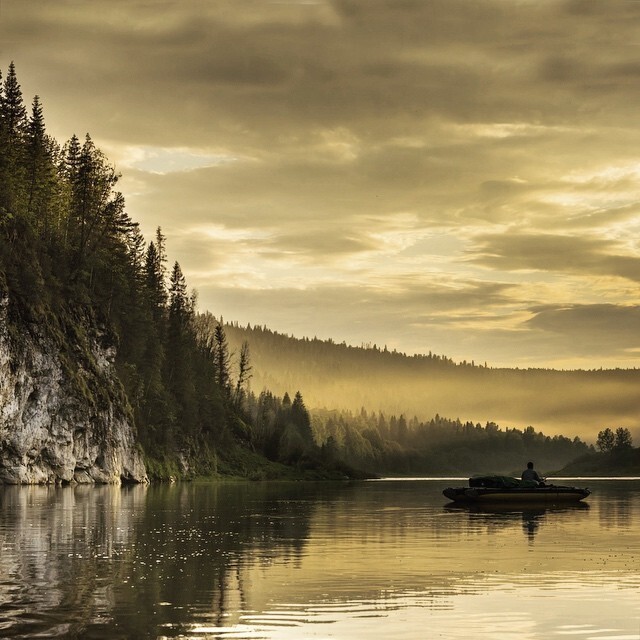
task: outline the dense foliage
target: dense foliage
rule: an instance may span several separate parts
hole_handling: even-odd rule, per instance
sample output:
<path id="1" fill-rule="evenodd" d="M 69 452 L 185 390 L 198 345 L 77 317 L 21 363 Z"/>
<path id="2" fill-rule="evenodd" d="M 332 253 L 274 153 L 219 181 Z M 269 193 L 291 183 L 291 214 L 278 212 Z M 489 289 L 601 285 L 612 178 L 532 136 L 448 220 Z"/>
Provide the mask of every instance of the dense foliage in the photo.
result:
<path id="1" fill-rule="evenodd" d="M 436 415 L 428 420 L 408 419 L 402 411 L 395 414 L 361 408 L 359 412 L 313 407 L 307 412 L 311 418 L 311 429 L 296 415 L 295 404 L 302 399 L 298 394 L 291 405 L 287 395 L 284 404 L 264 389 L 257 397 L 252 391 L 247 394 L 247 405 L 261 448 L 271 457 L 275 456 L 274 443 L 278 443 L 280 459 L 287 460 L 288 451 L 299 451 L 301 439 L 307 442 L 312 438 L 319 450 L 323 465 L 349 467 L 384 474 L 438 474 L 494 472 L 511 473 L 533 458 L 548 472 L 561 468 L 568 462 L 594 450 L 577 437 L 572 439 L 559 435 L 547 436 L 530 426 L 523 429 L 501 428 L 492 420 L 482 424 L 448 419 Z M 228 334 L 245 336 L 254 355 L 254 346 L 262 358 L 254 358 L 254 372 L 257 368 L 256 361 L 264 365 L 266 352 L 273 348 L 272 368 L 262 372 L 277 386 L 277 375 L 290 376 L 304 367 L 318 384 L 333 376 L 339 381 L 345 368 L 357 366 L 353 362 L 361 362 L 360 377 L 370 381 L 370 368 L 379 366 L 374 360 L 379 357 L 388 360 L 390 378 L 402 370 L 406 356 L 378 349 L 355 349 L 316 340 L 295 340 L 262 328 L 255 328 L 242 332 L 237 325 L 227 325 Z M 222 322 L 210 314 L 200 314 L 195 321 L 203 335 L 213 335 Z M 411 363 L 428 362 L 435 367 L 456 368 L 450 361 L 433 356 L 409 359 Z M 300 364 L 295 366 L 291 352 L 298 353 Z M 280 367 L 275 361 L 275 353 L 281 357 Z M 327 396 L 326 403 L 330 402 L 333 396 Z M 362 365 L 367 360 L 369 368 Z"/>
<path id="2" fill-rule="evenodd" d="M 484 425 L 443 418 L 437 415 L 429 421 L 421 422 L 415 417 L 407 421 L 404 415 L 388 417 L 381 413 L 368 413 L 364 409 L 354 416 L 348 412 L 314 411 L 313 421 L 316 432 L 322 440 L 324 454 L 331 459 L 338 458 L 356 467 L 373 468 L 385 473 L 399 473 L 410 475 L 465 473 L 471 475 L 477 473 L 497 472 L 505 474 L 519 473 L 530 458 L 538 461 L 546 474 L 562 467 L 569 461 L 594 450 L 578 438 L 570 439 L 563 436 L 547 436 L 531 427 L 521 430 L 513 428 L 503 429 L 491 421 Z"/>
<path id="3" fill-rule="evenodd" d="M 614 431 L 608 427 L 599 432 L 596 443 L 597 448 L 604 453 L 621 452 L 632 448 L 632 436 L 628 428 L 619 427 Z"/>
<path id="4" fill-rule="evenodd" d="M 564 474 L 569 475 L 625 476 L 637 477 L 640 472 L 640 448 L 632 447 L 632 436 L 628 429 L 621 427 L 616 428 L 615 431 L 608 427 L 599 432 L 596 445 L 599 451 L 589 453 L 574 460 L 562 470 Z"/>

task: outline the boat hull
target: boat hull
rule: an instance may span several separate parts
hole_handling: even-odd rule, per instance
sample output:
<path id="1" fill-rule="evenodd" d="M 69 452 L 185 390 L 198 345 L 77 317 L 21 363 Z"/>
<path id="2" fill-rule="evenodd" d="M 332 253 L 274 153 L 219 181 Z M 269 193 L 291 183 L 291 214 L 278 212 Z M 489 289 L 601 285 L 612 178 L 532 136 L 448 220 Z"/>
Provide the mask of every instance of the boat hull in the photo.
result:
<path id="1" fill-rule="evenodd" d="M 498 488 L 476 487 L 448 488 L 443 491 L 444 496 L 455 502 L 470 503 L 524 504 L 547 504 L 577 502 L 587 497 L 590 493 L 589 489 L 572 487 L 559 487 L 549 486 L 547 487 L 525 488 Z"/>

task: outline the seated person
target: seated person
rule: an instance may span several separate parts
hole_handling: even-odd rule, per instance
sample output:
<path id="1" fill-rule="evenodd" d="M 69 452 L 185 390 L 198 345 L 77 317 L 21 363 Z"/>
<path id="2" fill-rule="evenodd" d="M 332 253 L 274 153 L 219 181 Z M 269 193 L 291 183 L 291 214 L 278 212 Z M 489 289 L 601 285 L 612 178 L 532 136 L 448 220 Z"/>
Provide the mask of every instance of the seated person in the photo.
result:
<path id="1" fill-rule="evenodd" d="M 527 467 L 522 473 L 521 477 L 522 481 L 535 483 L 539 486 L 544 486 L 544 480 L 537 472 L 534 468 L 533 462 L 528 462 Z"/>

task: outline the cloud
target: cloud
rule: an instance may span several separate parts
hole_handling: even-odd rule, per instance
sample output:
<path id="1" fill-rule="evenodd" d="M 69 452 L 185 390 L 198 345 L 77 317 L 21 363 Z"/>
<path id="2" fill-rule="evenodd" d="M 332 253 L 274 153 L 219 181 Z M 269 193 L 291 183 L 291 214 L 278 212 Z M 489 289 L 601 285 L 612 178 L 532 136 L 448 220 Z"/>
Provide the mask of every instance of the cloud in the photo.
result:
<path id="1" fill-rule="evenodd" d="M 634 355 L 640 347 L 640 334 L 637 329 L 640 325 L 640 305 L 591 304 L 587 305 L 570 304 L 568 305 L 546 305 L 532 308 L 533 317 L 526 322 L 532 329 L 555 335 L 554 344 L 565 343 L 565 351 L 575 351 L 577 344 L 584 355 L 590 354 L 607 355 L 618 352 L 622 354 Z"/>
<path id="2" fill-rule="evenodd" d="M 200 288 L 202 302 L 228 318 L 273 324 L 273 328 L 364 342 L 395 343 L 402 350 L 428 350 L 490 362 L 559 362 L 589 362 L 582 341 L 564 340 L 548 323 L 570 317 L 585 328 L 584 343 L 596 329 L 577 311 L 610 304 L 615 309 L 637 304 L 640 273 L 640 196 L 637 35 L 640 2 L 553 0 L 509 2 L 502 0 L 331 0 L 276 2 L 257 0 L 182 1 L 80 0 L 3 0 L 0 22 L 0 63 L 15 60 L 27 101 L 36 92 L 43 98 L 47 127 L 60 140 L 88 131 L 116 164 L 129 211 L 149 236 L 162 225 L 171 257 L 179 260 L 191 284 Z M 597 362 L 637 362 L 636 341 L 620 328 L 620 343 L 599 350 Z"/>
<path id="3" fill-rule="evenodd" d="M 188 171 L 208 167 L 213 167 L 239 160 L 236 157 L 219 153 L 207 153 L 186 148 L 169 148 L 145 146 L 139 147 L 126 147 L 120 165 L 123 169 L 135 169 L 145 172 L 162 175 L 170 173 Z"/>
<path id="4" fill-rule="evenodd" d="M 589 237 L 578 237 L 548 234 L 505 233 L 500 235 L 487 235 L 478 238 L 479 245 L 472 261 L 494 269 L 511 271 L 528 270 L 575 273 L 585 275 L 621 277 L 636 282 L 640 282 L 640 257 L 632 255 L 623 255 L 621 248 L 614 242 L 599 238 Z"/>

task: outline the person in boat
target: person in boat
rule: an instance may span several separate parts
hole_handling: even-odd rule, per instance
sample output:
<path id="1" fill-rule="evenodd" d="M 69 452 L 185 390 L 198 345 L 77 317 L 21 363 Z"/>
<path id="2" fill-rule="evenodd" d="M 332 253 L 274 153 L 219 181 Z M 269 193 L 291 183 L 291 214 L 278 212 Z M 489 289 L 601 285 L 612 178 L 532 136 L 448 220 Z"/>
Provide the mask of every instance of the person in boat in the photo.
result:
<path id="1" fill-rule="evenodd" d="M 534 468 L 533 462 L 527 462 L 527 468 L 521 473 L 521 480 L 525 482 L 533 482 L 540 486 L 544 486 L 544 478 L 542 478 Z"/>

